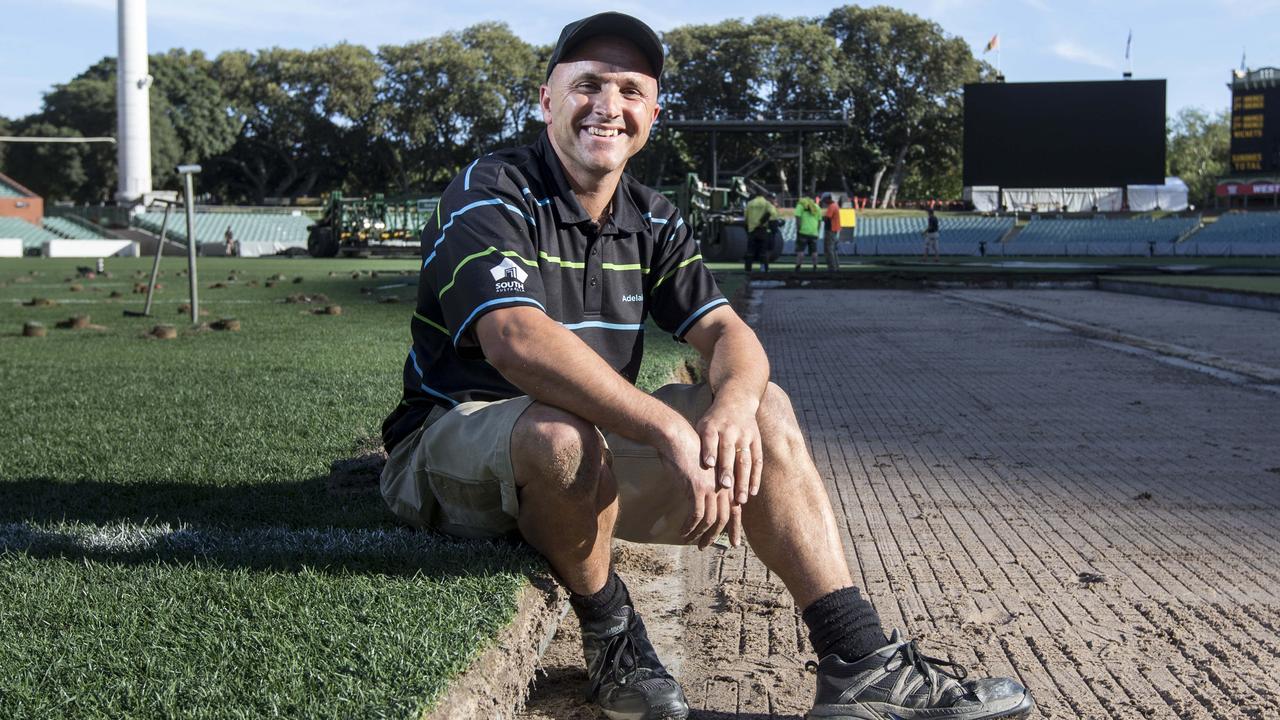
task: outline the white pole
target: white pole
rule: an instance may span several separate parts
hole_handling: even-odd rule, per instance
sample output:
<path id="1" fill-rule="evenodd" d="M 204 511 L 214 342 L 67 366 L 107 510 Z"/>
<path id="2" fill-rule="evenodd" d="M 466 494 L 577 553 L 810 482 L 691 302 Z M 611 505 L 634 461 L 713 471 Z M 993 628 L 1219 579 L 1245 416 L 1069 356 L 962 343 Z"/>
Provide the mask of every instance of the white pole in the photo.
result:
<path id="1" fill-rule="evenodd" d="M 119 204 L 130 205 L 140 200 L 143 195 L 152 191 L 149 92 L 152 80 L 148 72 L 147 24 L 146 0 L 118 0 L 117 114 L 118 160 L 118 189 L 115 197 Z"/>

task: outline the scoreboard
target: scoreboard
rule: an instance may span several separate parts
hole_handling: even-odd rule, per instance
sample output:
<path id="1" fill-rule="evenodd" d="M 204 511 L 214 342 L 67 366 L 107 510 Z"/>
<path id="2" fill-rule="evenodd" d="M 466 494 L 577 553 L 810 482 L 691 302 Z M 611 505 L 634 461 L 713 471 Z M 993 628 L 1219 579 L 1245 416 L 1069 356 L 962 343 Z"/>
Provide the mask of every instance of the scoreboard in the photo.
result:
<path id="1" fill-rule="evenodd" d="M 1231 111 L 1230 167 L 1233 174 L 1251 174 L 1280 172 L 1280 84 L 1252 82 L 1241 78 L 1232 84 L 1233 93 Z"/>
<path id="2" fill-rule="evenodd" d="M 981 83 L 964 85 L 963 182 L 966 186 L 996 186 L 1017 188 L 1113 187 L 1134 184 L 1160 185 L 1164 183 L 1166 159 L 1165 117 L 1166 84 L 1164 80 L 1009 83 Z"/>

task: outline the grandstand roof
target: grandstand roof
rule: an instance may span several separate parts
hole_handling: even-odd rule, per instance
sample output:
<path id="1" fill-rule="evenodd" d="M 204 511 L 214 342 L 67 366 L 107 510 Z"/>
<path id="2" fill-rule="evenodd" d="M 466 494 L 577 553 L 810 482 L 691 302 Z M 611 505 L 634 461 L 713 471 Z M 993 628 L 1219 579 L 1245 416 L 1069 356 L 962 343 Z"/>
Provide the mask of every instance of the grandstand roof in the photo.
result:
<path id="1" fill-rule="evenodd" d="M 1242 74 L 1238 72 L 1233 73 L 1233 81 L 1227 85 L 1232 89 L 1255 90 L 1280 86 L 1280 68 L 1268 67 L 1250 70 Z"/>
<path id="2" fill-rule="evenodd" d="M 0 197 L 36 197 L 35 193 L 11 178 L 0 172 Z"/>

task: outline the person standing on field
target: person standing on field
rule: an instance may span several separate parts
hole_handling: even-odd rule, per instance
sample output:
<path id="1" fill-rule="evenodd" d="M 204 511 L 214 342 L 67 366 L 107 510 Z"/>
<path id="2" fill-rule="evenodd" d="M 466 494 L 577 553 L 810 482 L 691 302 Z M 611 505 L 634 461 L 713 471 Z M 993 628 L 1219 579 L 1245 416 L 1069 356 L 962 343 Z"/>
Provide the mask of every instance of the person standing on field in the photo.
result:
<path id="1" fill-rule="evenodd" d="M 812 198 L 805 196 L 800 199 L 794 211 L 796 220 L 795 271 L 799 272 L 806 252 L 811 256 L 812 266 L 816 271 L 817 259 L 818 236 L 821 228 L 822 211 Z"/>
<path id="2" fill-rule="evenodd" d="M 748 250 L 744 260 L 744 268 L 746 272 L 751 273 L 753 262 L 760 262 L 761 272 L 768 272 L 768 261 L 773 230 L 772 222 L 778 218 L 778 210 L 773 201 L 762 193 L 757 193 L 747 204 L 745 211 L 745 222 L 748 235 Z"/>
<path id="3" fill-rule="evenodd" d="M 823 195 L 823 213 L 824 247 L 828 270 L 834 272 L 840 269 L 838 253 L 838 237 L 841 230 L 840 211 L 839 204 L 831 194 Z"/>
<path id="4" fill-rule="evenodd" d="M 935 263 L 940 260 L 939 251 L 939 246 L 940 224 L 933 208 L 931 206 L 927 211 L 927 221 L 926 228 L 923 234 L 924 238 L 924 252 L 923 259 L 927 261 L 930 253 L 932 252 Z"/>

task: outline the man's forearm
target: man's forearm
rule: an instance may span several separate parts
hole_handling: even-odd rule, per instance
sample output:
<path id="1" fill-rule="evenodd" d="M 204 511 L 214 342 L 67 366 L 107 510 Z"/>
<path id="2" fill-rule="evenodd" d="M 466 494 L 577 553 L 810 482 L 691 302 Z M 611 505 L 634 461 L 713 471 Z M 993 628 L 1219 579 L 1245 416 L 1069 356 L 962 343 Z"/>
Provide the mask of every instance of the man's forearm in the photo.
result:
<path id="1" fill-rule="evenodd" d="M 765 391 L 769 376 L 768 359 L 753 332 L 744 324 L 737 324 L 725 328 L 716 339 L 711 354 L 708 370 L 708 381 L 718 403 L 730 403 L 754 414 Z"/>
<path id="2" fill-rule="evenodd" d="M 571 332 L 545 317 L 526 316 L 522 322 L 507 322 L 485 329 L 490 339 L 485 348 L 491 363 L 514 385 L 537 401 L 558 407 L 591 422 L 599 427 L 644 444 L 655 446 L 672 438 L 682 424 L 687 426 L 688 422 L 668 406 L 636 388 L 612 368 L 594 351 Z"/>

